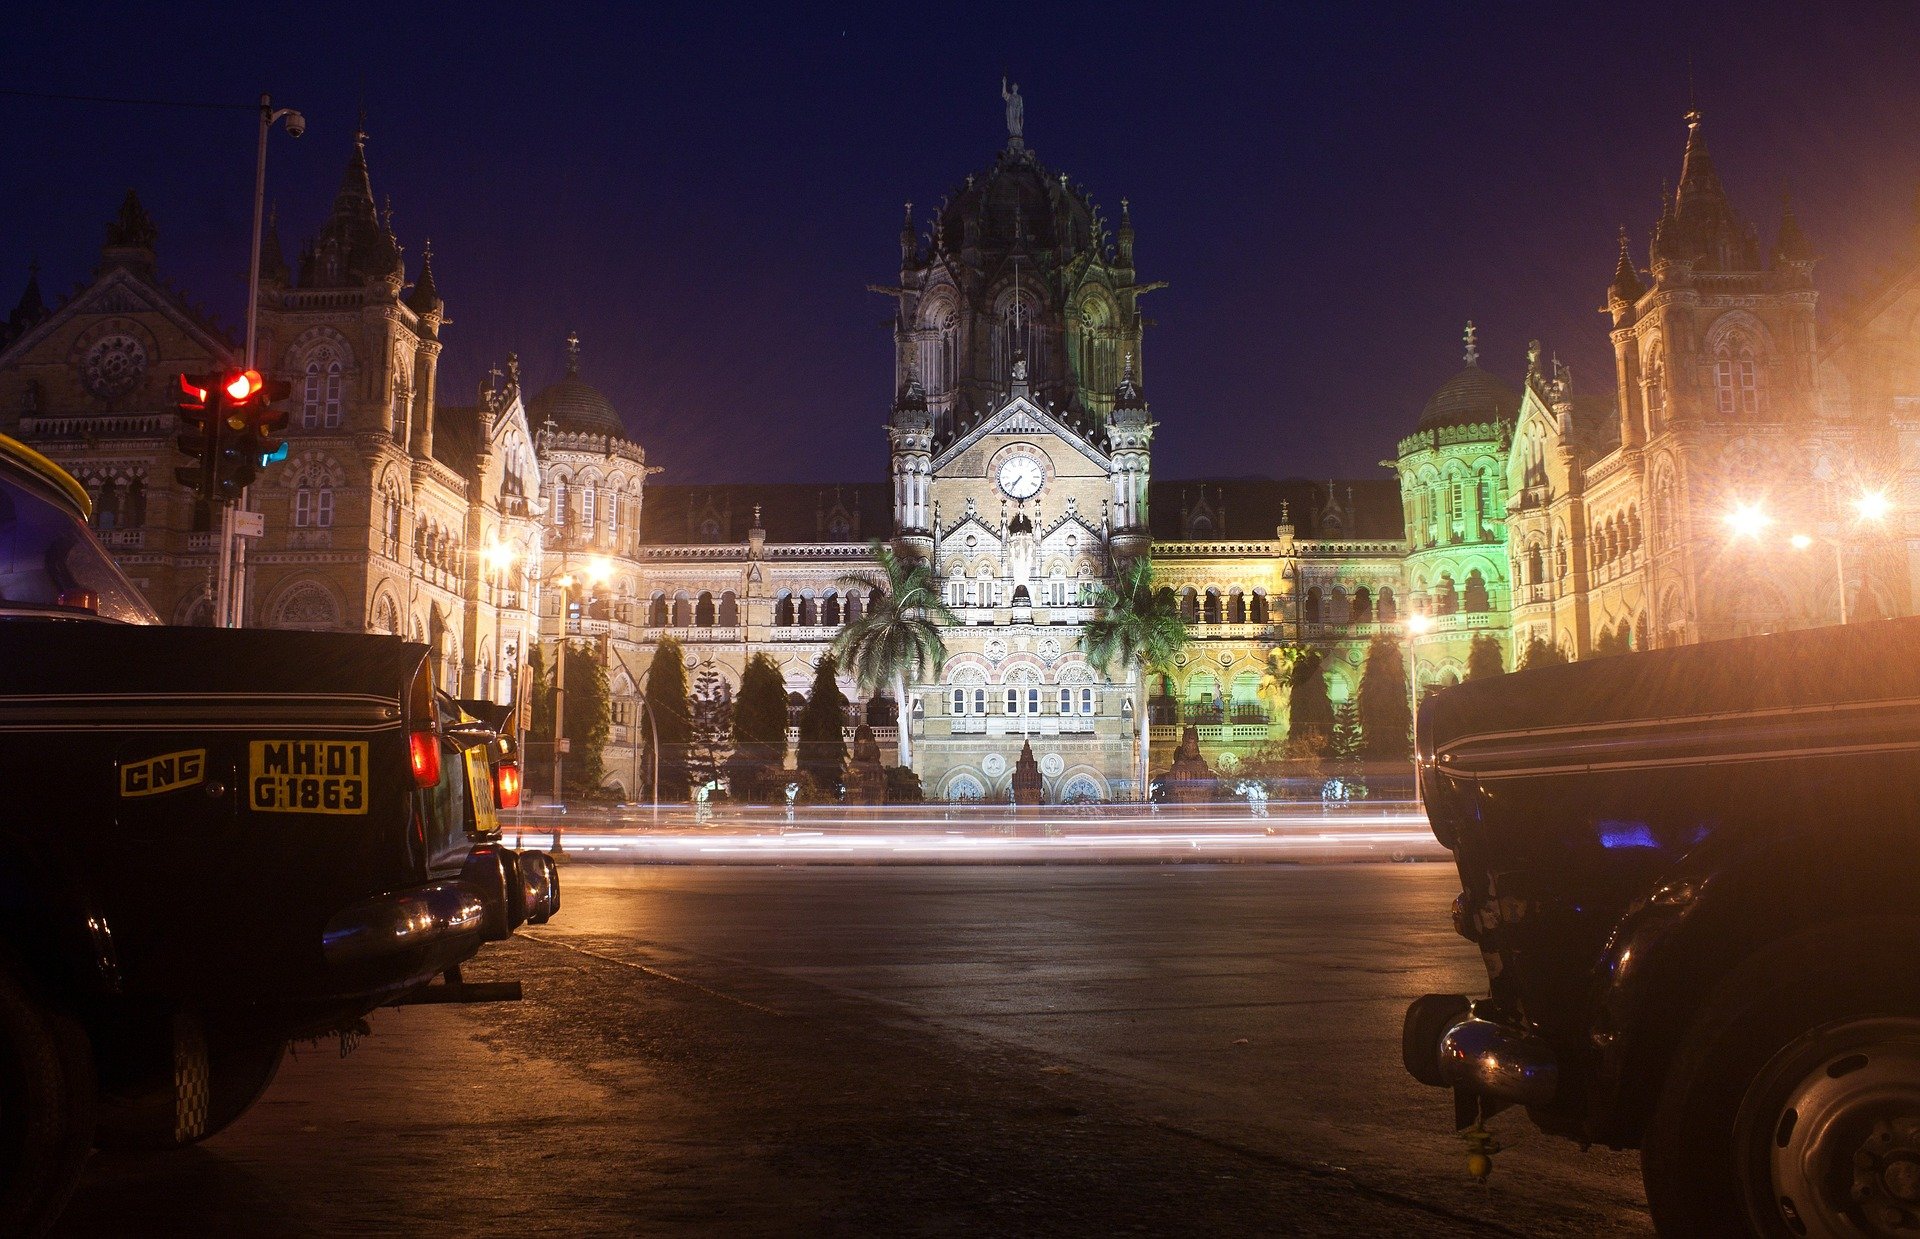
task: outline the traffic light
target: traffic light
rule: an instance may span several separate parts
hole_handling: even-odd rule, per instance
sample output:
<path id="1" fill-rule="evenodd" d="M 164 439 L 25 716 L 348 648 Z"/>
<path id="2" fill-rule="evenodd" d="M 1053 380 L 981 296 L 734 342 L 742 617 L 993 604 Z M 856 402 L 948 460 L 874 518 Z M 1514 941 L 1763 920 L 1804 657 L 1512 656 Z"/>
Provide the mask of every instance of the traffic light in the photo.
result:
<path id="1" fill-rule="evenodd" d="M 185 431 L 177 439 L 180 450 L 195 460 L 196 464 L 176 469 L 176 477 L 212 503 L 235 503 L 265 463 L 284 458 L 287 444 L 276 436 L 288 426 L 289 414 L 272 406 L 290 396 L 291 384 L 282 380 L 267 380 L 254 370 L 230 370 L 217 373 L 180 376 L 181 393 L 176 404 Z"/>
<path id="2" fill-rule="evenodd" d="M 206 498 L 211 498 L 215 456 L 220 436 L 218 400 L 216 396 L 223 376 L 216 374 L 183 374 L 179 376 L 180 391 L 176 399 L 176 408 L 183 431 L 176 439 L 179 450 L 193 460 L 194 464 L 176 468 L 176 479 Z"/>

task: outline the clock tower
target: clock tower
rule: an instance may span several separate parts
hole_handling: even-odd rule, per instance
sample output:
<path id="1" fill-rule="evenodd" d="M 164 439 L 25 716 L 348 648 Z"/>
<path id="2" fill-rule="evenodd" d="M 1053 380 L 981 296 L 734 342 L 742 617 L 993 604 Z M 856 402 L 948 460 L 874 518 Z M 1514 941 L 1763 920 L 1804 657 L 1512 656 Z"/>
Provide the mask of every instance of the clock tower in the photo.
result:
<path id="1" fill-rule="evenodd" d="M 1115 236 L 1085 190 L 1035 159 L 1010 114 L 1008 144 L 985 172 L 972 175 L 938 209 L 925 236 L 915 236 L 910 206 L 902 237 L 901 285 L 880 290 L 896 297 L 896 404 L 889 424 L 897 549 L 933 564 L 944 598 L 961 622 L 944 633 L 949 656 L 940 681 L 909 690 L 916 767 L 930 798 L 1004 800 L 1021 745 L 1032 743 L 1050 802 L 1131 797 L 1137 689 L 1127 677 L 1113 684 L 1081 655 L 1080 634 L 1112 559 L 1143 555 L 1149 543 L 1146 503 L 1151 429 L 1138 379 L 1141 320 L 1134 272 L 1132 223 L 1124 210 Z"/>

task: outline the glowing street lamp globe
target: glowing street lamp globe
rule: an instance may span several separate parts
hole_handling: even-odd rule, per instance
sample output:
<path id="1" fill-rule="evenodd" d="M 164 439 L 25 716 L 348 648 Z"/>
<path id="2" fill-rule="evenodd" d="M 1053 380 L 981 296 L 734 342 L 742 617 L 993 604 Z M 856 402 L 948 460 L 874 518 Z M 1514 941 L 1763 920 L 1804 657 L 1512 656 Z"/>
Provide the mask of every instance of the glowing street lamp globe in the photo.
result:
<path id="1" fill-rule="evenodd" d="M 1432 630 L 1434 626 L 1434 620 L 1428 615 L 1416 612 L 1408 617 L 1407 624 L 1408 630 L 1415 635 L 1422 635 Z"/>
<path id="2" fill-rule="evenodd" d="M 1855 501 L 1855 510 L 1862 521 L 1878 522 L 1884 520 L 1891 510 L 1893 504 L 1884 491 L 1869 491 L 1861 494 Z"/>
<path id="3" fill-rule="evenodd" d="M 1808 534 L 1798 533 L 1791 536 L 1790 543 L 1795 550 L 1804 550 L 1811 546 L 1813 540 Z"/>
<path id="4" fill-rule="evenodd" d="M 1758 538 L 1774 521 L 1758 504 L 1740 503 L 1724 517 L 1733 536 L 1737 538 Z"/>

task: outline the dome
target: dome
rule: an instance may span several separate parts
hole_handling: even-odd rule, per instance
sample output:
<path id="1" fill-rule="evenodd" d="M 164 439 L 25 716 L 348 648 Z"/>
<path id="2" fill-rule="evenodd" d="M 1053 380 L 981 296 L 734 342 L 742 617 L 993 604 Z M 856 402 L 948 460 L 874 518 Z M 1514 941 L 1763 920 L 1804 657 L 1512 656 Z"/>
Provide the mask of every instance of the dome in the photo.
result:
<path id="1" fill-rule="evenodd" d="M 562 430 L 630 438 L 627 429 L 617 410 L 603 394 L 580 378 L 578 339 L 569 337 L 569 357 L 567 374 L 562 380 L 540 391 L 529 402 L 530 421 L 536 426 L 550 419 Z"/>
<path id="2" fill-rule="evenodd" d="M 1440 388 L 1426 404 L 1418 423 L 1419 430 L 1512 420 L 1516 416 L 1519 402 L 1518 392 L 1503 381 L 1471 362 Z"/>
<path id="3" fill-rule="evenodd" d="M 1004 253 L 1018 244 L 1035 249 L 1076 252 L 1094 245 L 1094 209 L 1081 192 L 1069 185 L 1067 176 L 1043 167 L 1028 150 L 1003 150 L 992 168 L 972 177 L 953 195 L 940 213 L 941 230 L 947 245 L 956 248 L 971 244 L 993 253 Z"/>

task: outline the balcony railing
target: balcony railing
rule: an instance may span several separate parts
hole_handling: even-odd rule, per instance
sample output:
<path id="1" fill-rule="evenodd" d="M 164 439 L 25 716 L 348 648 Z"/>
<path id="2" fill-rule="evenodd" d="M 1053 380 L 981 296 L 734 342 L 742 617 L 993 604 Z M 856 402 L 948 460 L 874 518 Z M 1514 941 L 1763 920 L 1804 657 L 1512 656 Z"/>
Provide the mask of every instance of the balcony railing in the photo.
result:
<path id="1" fill-rule="evenodd" d="M 98 535 L 101 542 L 110 549 L 119 550 L 134 550 L 144 548 L 145 530 L 141 528 L 124 529 L 99 531 Z"/>
<path id="2" fill-rule="evenodd" d="M 175 420 L 173 413 L 156 413 L 138 414 L 108 414 L 77 416 L 24 416 L 21 420 L 21 432 L 25 438 L 137 438 L 156 437 L 169 433 Z"/>
<path id="3" fill-rule="evenodd" d="M 641 642 L 656 642 L 664 638 L 671 638 L 684 644 L 692 643 L 736 642 L 743 639 L 743 629 L 737 626 L 693 626 L 670 626 L 641 629 L 636 635 Z"/>
<path id="4" fill-rule="evenodd" d="M 212 531 L 190 532 L 187 537 L 186 548 L 188 553 L 210 553 L 214 548 L 218 536 Z"/>

